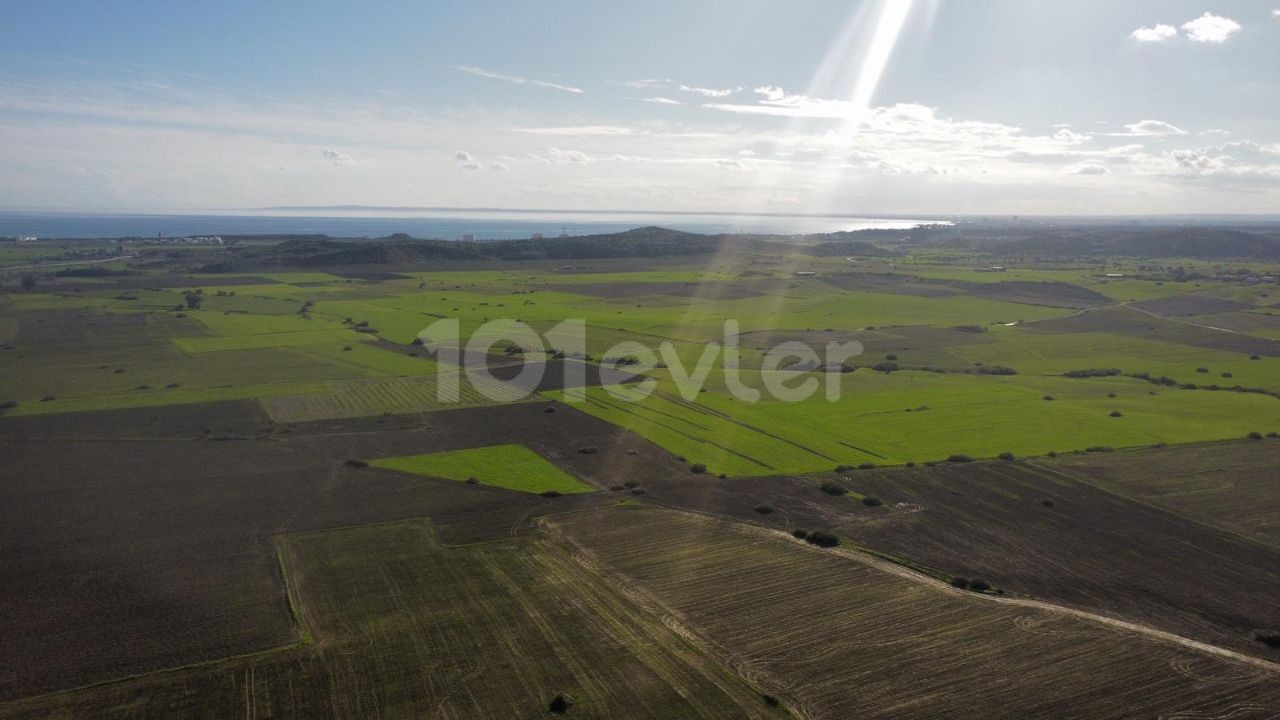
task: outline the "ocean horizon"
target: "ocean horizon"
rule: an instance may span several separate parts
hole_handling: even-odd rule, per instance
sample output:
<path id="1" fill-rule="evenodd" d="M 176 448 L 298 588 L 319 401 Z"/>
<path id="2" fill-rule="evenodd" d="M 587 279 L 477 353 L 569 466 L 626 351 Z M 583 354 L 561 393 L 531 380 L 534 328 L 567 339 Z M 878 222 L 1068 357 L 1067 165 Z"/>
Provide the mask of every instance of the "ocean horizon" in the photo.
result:
<path id="1" fill-rule="evenodd" d="M 295 214 L 290 210 L 191 214 L 42 211 L 0 211 L 0 236 L 29 236 L 52 239 L 66 239 L 208 235 L 274 235 L 320 234 L 343 238 L 378 238 L 400 233 L 420 238 L 459 240 L 469 236 L 479 240 L 522 239 L 538 233 L 548 237 L 619 232 L 638 227 L 654 225 L 689 232 L 709 234 L 732 233 L 789 235 L 879 229 L 906 229 L 921 224 L 951 224 L 947 221 L 896 217 L 862 217 L 696 213 L 663 213 L 632 211 L 546 211 L 493 209 L 396 211 L 343 209 Z"/>

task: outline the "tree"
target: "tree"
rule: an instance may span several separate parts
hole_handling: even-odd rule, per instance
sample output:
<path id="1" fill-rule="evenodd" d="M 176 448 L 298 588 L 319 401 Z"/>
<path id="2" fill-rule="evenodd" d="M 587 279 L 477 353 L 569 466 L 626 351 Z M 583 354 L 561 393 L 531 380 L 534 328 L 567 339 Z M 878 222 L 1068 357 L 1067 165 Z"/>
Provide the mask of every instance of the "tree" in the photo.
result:
<path id="1" fill-rule="evenodd" d="M 36 279 L 34 275 L 28 274 L 22 277 L 21 281 L 21 285 L 24 291 L 31 292 L 34 288 L 36 284 Z"/>
<path id="2" fill-rule="evenodd" d="M 188 292 L 184 294 L 185 303 L 188 309 L 194 310 L 199 309 L 203 301 L 203 296 L 200 294 L 192 292 Z"/>

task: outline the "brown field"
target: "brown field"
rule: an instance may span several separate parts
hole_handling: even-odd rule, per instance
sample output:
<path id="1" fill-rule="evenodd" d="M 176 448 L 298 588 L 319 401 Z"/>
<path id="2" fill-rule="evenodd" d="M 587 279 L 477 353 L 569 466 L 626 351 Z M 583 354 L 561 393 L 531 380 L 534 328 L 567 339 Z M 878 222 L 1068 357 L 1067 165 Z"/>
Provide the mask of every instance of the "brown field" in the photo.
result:
<path id="1" fill-rule="evenodd" d="M 1161 298 L 1133 303 L 1134 306 L 1162 316 L 1187 316 L 1234 312 L 1251 309 L 1252 305 L 1231 300 L 1195 293 L 1184 293 Z"/>
<path id="2" fill-rule="evenodd" d="M 818 490 L 818 480 L 777 478 L 683 481 L 679 478 L 647 480 L 645 500 L 670 507 L 710 513 L 785 530 L 797 527 L 832 530 L 870 549 L 946 576 L 980 577 L 1012 594 L 1036 598 L 1148 624 L 1154 627 L 1261 656 L 1280 659 L 1280 653 L 1251 639 L 1252 630 L 1280 625 L 1280 598 L 1272 590 L 1280 585 L 1280 552 L 1055 473 L 1017 464 L 977 463 L 913 469 L 858 471 L 833 478 L 854 492 L 880 498 L 886 505 L 870 508 L 853 497 L 834 497 Z M 754 510 L 761 503 L 773 508 L 766 516 Z"/>
<path id="3" fill-rule="evenodd" d="M 447 719 L 544 717 L 551 699 L 560 693 L 572 697 L 574 717 L 672 718 L 780 717 L 782 712 L 769 709 L 755 690 L 579 566 L 564 550 L 540 539 L 447 549 L 436 541 L 427 522 L 408 521 L 285 536 L 278 539 L 281 559 L 292 584 L 290 595 L 308 642 L 299 648 L 220 662 L 0 706 L 0 717 L 136 717 L 140 710 L 148 716 L 332 718 L 434 717 Z"/>
<path id="4" fill-rule="evenodd" d="M 1087 311 L 1063 318 L 1024 323 L 1023 328 L 1039 332 L 1078 333 L 1109 332 L 1149 340 L 1159 340 L 1186 345 L 1259 356 L 1280 356 L 1280 341 L 1231 332 L 1216 330 L 1187 323 L 1168 320 L 1128 307 L 1116 307 Z"/>
<path id="5" fill-rule="evenodd" d="M 1041 607 L 956 590 L 847 551 L 818 550 L 782 535 L 702 516 L 630 507 L 546 517 L 544 524 L 577 547 L 591 565 L 642 604 L 681 627 L 750 679 L 785 699 L 804 718 L 990 718 L 1211 717 L 1268 718 L 1280 710 L 1280 666 L 1224 658 L 1145 633 Z"/>
<path id="6" fill-rule="evenodd" d="M 1113 300 L 1097 292 L 1081 286 L 1065 282 L 1002 281 L 993 283 L 953 283 L 963 288 L 967 294 L 990 299 L 1024 304 L 1071 308 L 1084 308 L 1115 304 Z"/>
<path id="7" fill-rule="evenodd" d="M 912 275 L 890 273 L 839 272 L 822 275 L 821 281 L 839 289 L 849 291 L 863 291 L 889 293 L 938 298 L 950 297 L 961 294 L 961 290 L 944 283 L 926 280 Z"/>
<path id="8" fill-rule="evenodd" d="M 540 403 L 517 416 L 508 408 L 459 420 L 430 416 L 441 430 L 425 429 L 422 418 L 395 418 L 271 427 L 245 403 L 211 405 L 209 410 L 226 421 L 211 437 L 246 437 L 222 441 L 206 439 L 199 427 L 210 419 L 199 406 L 0 420 L 0 455 L 6 459 L 5 483 L 0 486 L 0 616 L 0 666 L 16 669 L 0 676 L 0 699 L 9 699 L 289 644 L 295 640 L 271 540 L 273 534 L 414 517 L 432 518 L 445 542 L 470 542 L 509 536 L 536 514 L 613 501 L 602 493 L 552 498 L 344 465 L 346 458 L 428 452 L 472 445 L 478 427 L 488 427 L 492 438 L 519 424 L 532 428 L 527 444 L 563 468 L 599 485 L 618 456 L 643 464 L 624 449 L 648 445 L 632 435 L 610 440 L 603 422 L 595 432 L 576 432 L 571 411 L 544 415 Z M 600 444 L 598 455 L 580 455 L 581 441 Z"/>
<path id="9" fill-rule="evenodd" d="M 1280 441 L 1269 440 L 1180 446 L 1158 449 L 1062 457 L 1037 463 L 1119 494 L 1158 506 L 1206 524 L 1216 526 L 1280 547 L 1280 477 L 1276 468 L 1280 465 Z"/>

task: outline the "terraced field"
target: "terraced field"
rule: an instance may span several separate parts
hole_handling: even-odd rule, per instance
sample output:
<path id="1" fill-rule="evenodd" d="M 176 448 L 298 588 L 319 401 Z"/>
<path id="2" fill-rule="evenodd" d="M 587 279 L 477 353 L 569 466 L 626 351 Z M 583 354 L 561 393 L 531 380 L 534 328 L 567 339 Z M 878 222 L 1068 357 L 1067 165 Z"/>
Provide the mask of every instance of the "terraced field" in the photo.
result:
<path id="1" fill-rule="evenodd" d="M 1010 717 L 1067 718 L 1132 716 L 1136 707 L 1145 718 L 1268 717 L 1280 706 L 1280 665 L 1228 658 L 1102 620 L 1053 611 L 1032 603 L 1005 601 L 922 581 L 858 554 L 816 549 L 778 533 L 748 528 L 709 518 L 635 506 L 552 517 L 543 522 L 583 553 L 589 563 L 645 605 L 705 643 L 713 652 L 811 718 L 950 717 L 965 718 Z"/>

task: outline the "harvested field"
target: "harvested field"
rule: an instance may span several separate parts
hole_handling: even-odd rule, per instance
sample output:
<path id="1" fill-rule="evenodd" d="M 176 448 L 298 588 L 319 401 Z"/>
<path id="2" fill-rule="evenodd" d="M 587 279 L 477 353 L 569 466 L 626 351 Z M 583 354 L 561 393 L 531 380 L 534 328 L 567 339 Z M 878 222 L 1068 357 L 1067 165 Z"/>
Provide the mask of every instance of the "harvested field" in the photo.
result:
<path id="1" fill-rule="evenodd" d="M 852 491 L 881 498 L 886 505 L 869 515 L 861 511 L 833 528 L 863 545 L 953 575 L 982 578 L 1007 591 L 1127 619 L 1239 651 L 1280 659 L 1280 655 L 1250 638 L 1253 629 L 1280 625 L 1280 551 L 1112 494 L 1062 475 L 1013 463 L 994 462 L 852 473 L 838 480 Z"/>
<path id="2" fill-rule="evenodd" d="M 811 718 L 944 717 L 1092 718 L 1131 717 L 1136 707 L 1147 717 L 1266 717 L 1280 707 L 1280 670 L 1227 659 L 1044 608 L 1003 602 L 915 579 L 858 555 L 813 548 L 784 536 L 705 517 L 636 507 L 626 507 L 547 518 L 544 522 L 578 548 L 601 574 L 705 643 L 742 672 Z"/>
<path id="3" fill-rule="evenodd" d="M 1247 310 L 1253 307 L 1249 304 L 1198 293 L 1183 293 L 1183 294 L 1133 303 L 1133 306 L 1161 316 L 1187 316 L 1234 312 Z"/>
<path id="4" fill-rule="evenodd" d="M 959 284 L 968 294 L 997 300 L 1033 305 L 1041 305 L 1053 307 L 1076 308 L 1094 307 L 1113 304 L 1110 298 L 1093 290 L 1067 282 L 1051 281 L 1003 281 L 986 283 L 978 282 Z"/>
<path id="5" fill-rule="evenodd" d="M 824 275 L 820 278 L 822 282 L 844 291 L 862 291 L 911 295 L 922 297 L 939 298 L 951 297 L 960 294 L 961 290 L 948 284 L 927 280 L 911 275 L 889 273 L 839 272 Z"/>
<path id="6" fill-rule="evenodd" d="M 462 378 L 458 371 L 447 371 L 416 377 L 354 380 L 330 383 L 324 392 L 263 398 L 262 403 L 275 422 L 293 423 L 326 419 L 398 413 L 415 413 L 496 403 L 516 402 L 524 399 L 520 391 L 497 381 L 483 381 L 478 385 L 470 378 Z M 456 393 L 457 401 L 447 399 Z"/>
<path id="7" fill-rule="evenodd" d="M 1191 445 L 1113 453 L 1063 456 L 1055 460 L 1037 460 L 1039 464 L 1123 495 L 1158 506 L 1208 525 L 1220 527 L 1280 547 L 1280 480 L 1275 472 L 1280 463 L 1280 441 L 1268 440 L 1204 445 Z"/>
<path id="8" fill-rule="evenodd" d="M 278 540 L 294 604 L 314 644 L 303 649 L 224 662 L 0 706 L 0 717 L 133 717 L 139 710 L 152 716 L 349 717 L 531 718 L 545 716 L 550 700 L 560 693 L 573 699 L 572 715 L 588 717 L 663 718 L 776 717 L 755 691 L 576 564 L 564 551 L 546 542 L 504 543 L 457 549 L 441 547 L 425 522 L 413 521 L 286 536 Z"/>
<path id="9" fill-rule="evenodd" d="M 1157 340 L 1237 353 L 1273 357 L 1280 356 L 1280 341 L 1267 339 L 1239 333 L 1226 332 L 1183 322 L 1174 322 L 1127 306 L 1089 311 L 1067 317 L 1033 322 L 1023 326 L 1027 329 L 1039 332 L 1068 333 L 1085 333 L 1108 332 L 1145 339 Z"/>
<path id="10" fill-rule="evenodd" d="M 0 666 L 16 669 L 0 678 L 0 701 L 285 645 L 296 641 L 270 538 L 272 534 L 413 517 L 432 517 L 444 541 L 469 542 L 508 536 L 538 514 L 610 501 L 594 493 L 552 498 L 374 469 L 343 467 L 341 437 L 321 436 L 312 441 L 286 429 L 262 440 L 192 441 L 137 436 L 190 428 L 206 419 L 198 406 L 166 409 L 163 421 L 184 410 L 194 415 L 167 428 L 143 421 L 133 428 L 120 421 L 143 411 L 84 413 L 70 429 L 101 440 L 41 439 L 57 417 L 4 419 L 0 453 L 6 460 L 6 481 L 0 488 L 0 610 Z M 398 433 L 417 453 L 432 449 L 429 431 L 419 429 Z M 230 430 L 241 431 L 240 413 L 223 410 Z M 88 421 L 100 414 L 98 428 Z M 371 419 L 369 430 L 382 427 Z"/>

